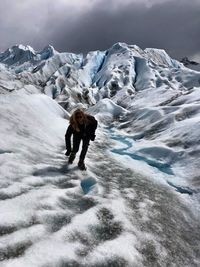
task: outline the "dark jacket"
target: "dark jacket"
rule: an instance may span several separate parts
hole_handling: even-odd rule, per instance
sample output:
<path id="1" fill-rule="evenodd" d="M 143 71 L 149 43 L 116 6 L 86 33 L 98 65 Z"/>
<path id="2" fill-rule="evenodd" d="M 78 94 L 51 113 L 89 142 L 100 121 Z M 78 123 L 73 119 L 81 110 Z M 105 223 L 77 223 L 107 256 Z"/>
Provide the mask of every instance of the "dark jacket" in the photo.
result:
<path id="1" fill-rule="evenodd" d="M 90 115 L 86 115 L 88 120 L 87 124 L 79 125 L 79 127 L 80 131 L 78 132 L 73 128 L 71 124 L 68 127 L 65 135 L 66 149 L 70 151 L 71 151 L 71 137 L 73 134 L 74 138 L 82 139 L 85 138 L 94 141 L 95 137 L 95 131 L 97 127 L 97 121 L 94 117 Z"/>

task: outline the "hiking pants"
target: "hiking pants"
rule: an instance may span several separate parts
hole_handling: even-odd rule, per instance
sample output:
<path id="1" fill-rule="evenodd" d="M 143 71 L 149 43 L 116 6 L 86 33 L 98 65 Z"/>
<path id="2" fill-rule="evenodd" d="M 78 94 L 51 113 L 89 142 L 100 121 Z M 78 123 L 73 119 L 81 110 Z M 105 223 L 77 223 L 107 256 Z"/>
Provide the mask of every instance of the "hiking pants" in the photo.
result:
<path id="1" fill-rule="evenodd" d="M 91 139 L 86 138 L 82 138 L 75 136 L 73 136 L 73 146 L 72 153 L 77 153 L 79 149 L 81 140 L 82 140 L 82 148 L 80 156 L 80 161 L 82 161 L 83 162 L 85 158 L 88 148 L 90 140 Z"/>

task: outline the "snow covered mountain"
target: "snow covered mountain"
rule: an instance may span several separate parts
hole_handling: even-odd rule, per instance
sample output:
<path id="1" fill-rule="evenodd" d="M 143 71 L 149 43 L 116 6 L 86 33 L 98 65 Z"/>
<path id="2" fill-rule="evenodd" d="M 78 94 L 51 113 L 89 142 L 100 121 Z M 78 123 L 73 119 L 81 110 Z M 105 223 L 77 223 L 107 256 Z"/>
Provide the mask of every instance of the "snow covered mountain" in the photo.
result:
<path id="1" fill-rule="evenodd" d="M 18 69 L 17 66 L 25 65 L 24 69 L 28 69 L 30 65 L 39 64 L 37 63 L 43 61 L 41 60 L 46 60 L 51 57 L 57 53 L 52 46 L 48 46 L 43 49 L 43 51 L 39 52 L 34 51 L 33 47 L 20 45 L 16 45 L 11 48 L 8 49 L 4 52 L 0 54 L 0 62 L 12 67 L 16 68 L 16 71 L 22 71 L 23 69 Z"/>
<path id="2" fill-rule="evenodd" d="M 186 266 L 197 267 L 200 263 L 199 238 L 199 225 L 200 178 L 199 169 L 200 147 L 200 72 L 188 68 L 182 63 L 171 58 L 164 50 L 149 48 L 142 50 L 138 46 L 118 42 L 106 51 L 91 51 L 87 55 L 68 53 L 59 53 L 51 46 L 46 47 L 39 53 L 29 46 L 17 45 L 0 54 L 0 215 L 0 259 L 2 267 L 19 267 L 106 266 Z M 99 120 L 96 141 L 91 144 L 86 162 L 88 170 L 84 176 L 75 167 L 67 168 L 66 164 L 64 136 L 70 114 L 76 106 L 84 107 Z M 80 180 L 88 177 L 95 181 L 89 193 L 84 195 L 80 186 Z"/>
<path id="3" fill-rule="evenodd" d="M 200 73 L 187 68 L 181 63 L 171 58 L 164 50 L 148 48 L 144 50 L 135 45 L 128 45 L 124 43 L 116 43 L 109 49 L 105 51 L 97 51 L 89 52 L 86 56 L 69 53 L 59 53 L 50 45 L 40 52 L 36 52 L 29 46 L 15 46 L 0 54 L 1 73 L 7 73 L 6 80 L 12 74 L 8 84 L 3 77 L 0 82 L 2 92 L 9 91 L 28 85 L 34 86 L 55 100 L 66 110 L 70 112 L 77 105 L 87 108 L 107 99 L 124 108 L 127 112 L 116 121 L 115 127 L 121 129 L 137 141 L 134 147 L 135 153 L 144 157 L 157 161 L 162 161 L 164 165 L 177 166 L 177 174 L 183 176 L 189 176 L 192 181 L 198 179 L 198 156 L 200 156 L 199 121 L 199 101 Z M 190 163 L 192 167 L 189 173 L 185 171 L 183 166 L 179 166 L 178 161 L 187 166 L 186 162 Z"/>

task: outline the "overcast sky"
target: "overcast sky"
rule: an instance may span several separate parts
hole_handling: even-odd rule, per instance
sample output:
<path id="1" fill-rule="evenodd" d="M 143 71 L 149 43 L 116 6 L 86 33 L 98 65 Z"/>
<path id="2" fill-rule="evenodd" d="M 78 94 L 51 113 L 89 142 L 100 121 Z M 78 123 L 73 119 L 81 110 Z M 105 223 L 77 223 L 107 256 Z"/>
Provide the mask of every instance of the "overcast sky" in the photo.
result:
<path id="1" fill-rule="evenodd" d="M 200 0 L 55 0 L 0 0 L 0 53 L 16 44 L 30 45 L 36 50 L 42 50 L 45 46 L 49 44 L 53 45 L 56 50 L 61 51 L 79 53 L 85 53 L 92 50 L 105 50 L 109 48 L 116 42 L 125 42 L 128 44 L 135 44 L 143 49 L 148 47 L 165 49 L 170 56 L 179 59 L 186 55 L 191 59 L 195 59 L 200 61 Z"/>

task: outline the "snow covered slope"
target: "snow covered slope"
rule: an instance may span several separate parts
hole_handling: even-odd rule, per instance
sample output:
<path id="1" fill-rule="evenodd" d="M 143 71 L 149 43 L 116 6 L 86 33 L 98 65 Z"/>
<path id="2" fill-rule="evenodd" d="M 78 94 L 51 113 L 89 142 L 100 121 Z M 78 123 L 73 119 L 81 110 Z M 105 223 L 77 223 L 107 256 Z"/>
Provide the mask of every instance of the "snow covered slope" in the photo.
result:
<path id="1" fill-rule="evenodd" d="M 140 160 L 132 158 L 132 154 L 123 147 L 132 142 L 130 138 L 122 136 L 113 129 L 105 129 L 102 123 L 108 123 L 120 116 L 126 115 L 127 111 L 107 98 L 102 100 L 89 111 L 97 116 L 100 123 L 98 128 L 96 140 L 90 145 L 86 160 L 88 171 L 83 173 L 76 169 L 78 158 L 72 166 L 67 166 L 67 159 L 65 155 L 64 135 L 68 124 L 68 113 L 53 100 L 31 85 L 27 85 L 23 88 L 1 95 L 0 100 L 0 247 L 0 267 L 23 267 L 100 266 L 169 266 L 172 261 L 176 265 L 196 267 L 200 263 L 198 245 L 200 240 L 199 229 L 198 209 L 195 205 L 195 194 L 180 194 L 162 178 L 162 172 L 156 172 Z M 86 194 L 82 190 L 80 184 L 87 177 L 96 181 L 95 187 Z"/>
<path id="2" fill-rule="evenodd" d="M 105 51 L 91 51 L 86 56 L 69 53 L 60 53 L 50 46 L 38 53 L 29 47 L 15 46 L 0 54 L 0 246 L 0 259 L 2 267 L 87 266 L 170 266 L 172 262 L 176 266 L 186 266 L 197 267 L 200 263 L 199 239 L 199 224 L 200 179 L 199 172 L 200 144 L 200 72 L 186 68 L 183 64 L 170 58 L 164 50 L 150 49 L 141 50 L 138 46 L 118 43 Z M 68 168 L 66 162 L 64 136 L 70 114 L 77 105 L 85 108 L 99 120 L 96 140 L 90 145 L 86 160 L 87 168 L 86 177 L 73 166 Z M 85 196 L 80 186 L 81 180 L 89 177 L 96 181 L 93 188 Z"/>

